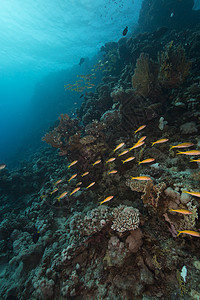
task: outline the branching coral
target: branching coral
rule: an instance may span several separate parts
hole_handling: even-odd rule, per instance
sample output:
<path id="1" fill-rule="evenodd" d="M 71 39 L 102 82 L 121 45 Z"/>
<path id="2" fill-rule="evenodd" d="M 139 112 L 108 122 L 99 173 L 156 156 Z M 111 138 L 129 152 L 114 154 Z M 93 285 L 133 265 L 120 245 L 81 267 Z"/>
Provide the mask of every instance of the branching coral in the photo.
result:
<path id="1" fill-rule="evenodd" d="M 46 133 L 45 135 L 42 139 L 42 141 L 44 141 L 51 145 L 52 147 L 56 148 L 60 148 L 62 146 L 61 135 L 56 129 L 54 129 L 51 131 Z"/>
<path id="2" fill-rule="evenodd" d="M 67 153 L 67 149 L 66 148 L 68 144 L 70 138 L 71 136 L 80 134 L 81 127 L 78 123 L 78 119 L 72 119 L 66 114 L 62 114 L 59 118 L 59 125 L 45 135 L 41 140 L 45 141 L 53 147 L 58 148 L 64 153 L 66 154 Z"/>
<path id="3" fill-rule="evenodd" d="M 104 155 L 108 150 L 108 147 L 105 141 L 105 133 L 106 125 L 102 122 L 94 121 L 86 126 L 85 129 L 84 136 L 82 136 L 82 128 L 79 124 L 77 119 L 72 119 L 67 115 L 61 115 L 59 125 L 49 132 L 43 137 L 43 141 L 45 141 L 54 147 L 60 149 L 59 155 L 64 156 L 65 154 L 70 161 L 76 160 L 80 163 L 76 166 L 80 170 L 86 170 L 86 168 L 89 172 L 92 167 L 91 163 L 98 159 L 102 159 Z"/>
<path id="4" fill-rule="evenodd" d="M 122 233 L 123 232 L 131 230 L 134 230 L 138 228 L 140 220 L 139 219 L 139 212 L 138 210 L 133 208 L 134 207 L 128 207 L 124 205 L 121 205 L 119 206 L 113 210 L 112 214 L 114 218 L 111 227 L 112 229 Z"/>

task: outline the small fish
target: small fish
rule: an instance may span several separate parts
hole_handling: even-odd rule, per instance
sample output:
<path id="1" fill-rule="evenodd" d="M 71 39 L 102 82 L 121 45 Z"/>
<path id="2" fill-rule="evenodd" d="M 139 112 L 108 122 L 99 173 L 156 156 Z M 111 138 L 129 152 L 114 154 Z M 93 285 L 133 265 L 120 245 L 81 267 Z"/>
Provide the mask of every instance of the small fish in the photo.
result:
<path id="1" fill-rule="evenodd" d="M 161 139 L 160 139 L 154 142 L 152 142 L 152 146 L 155 144 L 159 144 L 167 142 L 169 139 L 165 138 Z"/>
<path id="2" fill-rule="evenodd" d="M 89 172 L 86 172 L 81 175 L 83 177 L 89 174 Z"/>
<path id="3" fill-rule="evenodd" d="M 0 164 L 0 170 L 4 169 L 6 166 L 6 164 Z"/>
<path id="4" fill-rule="evenodd" d="M 130 151 L 139 147 L 143 145 L 145 142 L 144 141 L 142 142 L 137 143 L 139 142 L 137 142 L 133 147 L 129 148 L 129 152 Z"/>
<path id="5" fill-rule="evenodd" d="M 186 191 L 185 190 L 181 192 L 189 194 L 193 196 L 200 197 L 200 192 L 192 192 L 194 191 L 190 192 Z"/>
<path id="6" fill-rule="evenodd" d="M 193 159 L 191 160 L 189 161 L 191 162 L 200 162 L 200 159 Z"/>
<path id="7" fill-rule="evenodd" d="M 178 150 L 177 155 L 181 154 L 190 155 L 200 155 L 200 151 L 198 150 L 189 150 L 191 151 L 187 151 L 183 152 L 179 151 Z"/>
<path id="8" fill-rule="evenodd" d="M 118 155 L 118 157 L 122 156 L 129 152 L 129 150 L 124 150 L 123 152 Z"/>
<path id="9" fill-rule="evenodd" d="M 94 182 L 93 182 L 87 186 L 86 189 L 87 189 L 91 187 L 96 183 Z"/>
<path id="10" fill-rule="evenodd" d="M 69 182 L 77 176 L 77 172 L 76 174 L 72 175 L 68 181 Z"/>
<path id="11" fill-rule="evenodd" d="M 42 200 L 46 198 L 48 196 L 45 194 L 43 195 L 40 196 L 40 197 Z"/>
<path id="12" fill-rule="evenodd" d="M 143 142 L 146 138 L 148 136 L 144 136 L 140 138 L 137 142 L 138 143 L 139 143 Z"/>
<path id="13" fill-rule="evenodd" d="M 111 174 L 115 174 L 119 171 L 115 170 L 113 170 L 107 173 L 110 175 Z"/>
<path id="14" fill-rule="evenodd" d="M 125 35 L 126 37 L 126 35 L 128 31 L 128 26 L 126 26 L 122 33 L 124 37 Z"/>
<path id="15" fill-rule="evenodd" d="M 76 160 L 71 163 L 70 164 L 68 167 L 69 168 L 74 165 L 79 161 L 77 160 Z"/>
<path id="16" fill-rule="evenodd" d="M 102 162 L 100 161 L 102 160 L 98 160 L 92 164 L 94 166 Z"/>
<path id="17" fill-rule="evenodd" d="M 50 192 L 50 196 L 51 195 L 58 191 L 58 188 L 55 188 L 54 190 Z"/>
<path id="18" fill-rule="evenodd" d="M 112 162 L 117 158 L 114 157 L 109 159 L 105 162 L 108 163 Z"/>
<path id="19" fill-rule="evenodd" d="M 131 161 L 136 158 L 134 157 L 130 157 L 125 160 L 121 162 L 123 162 L 123 164 Z"/>
<path id="20" fill-rule="evenodd" d="M 80 57 L 79 66 L 81 66 L 82 65 L 85 60 L 86 59 L 82 57 L 81 59 Z"/>
<path id="21" fill-rule="evenodd" d="M 147 159 L 146 159 L 140 162 L 138 162 L 138 165 L 148 163 L 150 163 L 156 160 L 153 158 L 149 158 Z"/>
<path id="22" fill-rule="evenodd" d="M 180 143 L 182 144 L 174 145 L 170 145 L 170 150 L 174 148 L 185 148 L 190 147 L 194 145 L 193 143 Z"/>
<path id="23" fill-rule="evenodd" d="M 115 152 L 116 151 L 125 145 L 125 143 L 121 143 L 112 151 Z"/>
<path id="24" fill-rule="evenodd" d="M 197 237 L 200 237 L 200 233 L 195 231 L 189 230 L 184 230 L 182 231 L 178 231 L 177 237 L 182 233 Z"/>
<path id="25" fill-rule="evenodd" d="M 79 182 L 75 185 L 78 186 L 79 186 L 83 183 L 81 182 Z"/>
<path id="26" fill-rule="evenodd" d="M 58 198 L 57 196 L 57 200 L 59 200 L 63 198 L 67 195 L 68 192 L 63 192 Z"/>
<path id="27" fill-rule="evenodd" d="M 131 175 L 131 180 L 152 180 L 150 177 L 146 176 L 132 177 Z"/>
<path id="28" fill-rule="evenodd" d="M 56 185 L 62 182 L 64 180 L 61 179 L 57 181 L 53 184 Z"/>
<path id="29" fill-rule="evenodd" d="M 85 94 L 81 94 L 80 98 L 82 98 L 84 95 Z"/>
<path id="30" fill-rule="evenodd" d="M 188 214 L 192 214 L 192 212 L 186 209 L 170 209 L 169 211 L 175 212 L 187 215 Z"/>
<path id="31" fill-rule="evenodd" d="M 100 202 L 100 205 L 111 200 L 111 198 L 112 200 L 114 196 L 108 196 L 108 197 L 104 199 L 104 200 Z"/>
<path id="32" fill-rule="evenodd" d="M 144 125 L 140 126 L 137 130 L 134 131 L 135 134 L 140 131 L 146 127 L 146 125 Z"/>
<path id="33" fill-rule="evenodd" d="M 70 196 L 74 194 L 75 193 L 80 190 L 80 187 L 78 187 L 74 189 L 70 194 Z"/>

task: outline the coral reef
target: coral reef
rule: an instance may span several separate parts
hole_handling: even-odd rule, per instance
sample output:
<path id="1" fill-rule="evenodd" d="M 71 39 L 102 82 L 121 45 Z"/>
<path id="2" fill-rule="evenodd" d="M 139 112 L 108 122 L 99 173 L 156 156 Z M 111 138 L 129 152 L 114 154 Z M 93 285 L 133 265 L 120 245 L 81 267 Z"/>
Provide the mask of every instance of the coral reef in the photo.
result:
<path id="1" fill-rule="evenodd" d="M 131 230 L 130 235 L 127 237 L 126 242 L 128 244 L 128 248 L 131 253 L 136 253 L 142 245 L 142 232 L 140 228 L 138 228 L 134 230 Z"/>
<path id="2" fill-rule="evenodd" d="M 20 300 L 29 299 L 128 299 L 198 299 L 200 293 L 199 288 L 200 262 L 198 237 L 181 234 L 177 237 L 178 230 L 190 230 L 199 231 L 200 226 L 199 215 L 200 204 L 198 198 L 188 194 L 183 191 L 199 191 L 200 172 L 198 162 L 191 162 L 190 157 L 176 154 L 178 148 L 169 149 L 171 145 L 187 142 L 195 144 L 190 148 L 199 150 L 200 145 L 199 82 L 199 65 L 200 61 L 199 42 L 199 29 L 178 29 L 160 28 L 151 33 L 146 32 L 105 45 L 102 49 L 103 57 L 98 66 L 105 75 L 94 91 L 85 94 L 83 103 L 77 113 L 79 117 L 74 119 L 63 113 L 54 128 L 42 138 L 55 149 L 45 148 L 33 154 L 29 162 L 22 162 L 20 167 L 14 170 L 2 169 L 0 179 L 0 258 L 1 262 L 0 283 L 0 297 L 5 300 L 14 297 Z M 141 14 L 147 13 L 148 17 L 144 22 L 145 27 L 153 15 L 151 29 L 154 25 L 154 7 L 171 8 L 172 2 L 151 0 L 152 7 L 145 0 Z M 124 150 L 128 150 L 142 138 L 145 143 L 121 156 Z M 149 176 L 151 180 L 130 180 L 134 176 Z M 140 162 L 149 158 L 154 158 L 156 162 L 145 164 Z M 169 140 L 164 143 L 151 144 L 164 138 Z M 187 278 L 182 276 L 182 270 L 187 268 Z M 140 125 L 147 125 L 140 131 L 135 132 Z M 123 162 L 131 156 L 136 157 L 127 163 Z M 172 210 L 186 210 L 186 215 Z M 77 163 L 68 168 L 70 162 L 77 160 Z M 110 196 L 111 200 L 99 205 L 105 199 Z M 124 144 L 121 148 L 114 151 L 119 144 Z M 108 158 L 113 158 L 113 162 L 108 162 Z M 68 180 L 75 174 L 74 180 Z M 66 192 L 62 199 L 58 197 Z M 71 194 L 78 187 L 77 193 Z M 92 182 L 96 183 L 88 188 Z"/>
<path id="3" fill-rule="evenodd" d="M 132 85 L 136 90 L 136 92 L 144 97 L 146 97 L 150 94 L 152 90 L 154 90 L 157 84 L 157 82 L 159 67 L 158 63 L 153 62 L 153 60 L 149 59 L 149 57 L 147 54 L 141 53 L 137 61 L 136 65 L 135 72 L 132 78 Z"/>
<path id="4" fill-rule="evenodd" d="M 54 128 L 54 129 L 47 133 L 46 134 L 42 139 L 44 141 L 51 145 L 52 147 L 59 148 L 60 150 L 60 155 L 66 155 L 67 153 L 67 148 L 69 141 L 69 139 L 72 139 L 78 135 L 80 135 L 81 129 L 81 128 L 77 119 L 72 119 L 66 114 L 62 114 L 59 118 L 59 125 Z"/>
<path id="5" fill-rule="evenodd" d="M 126 185 L 131 188 L 132 191 L 136 191 L 137 192 L 142 193 L 141 199 L 145 205 L 146 204 L 147 204 L 154 208 L 157 208 L 162 193 L 166 187 L 166 183 L 162 182 L 156 185 L 154 185 L 152 181 L 136 181 L 128 179 L 126 181 Z"/>
<path id="6" fill-rule="evenodd" d="M 113 102 L 111 97 L 110 95 L 111 89 L 111 85 L 106 83 L 104 84 L 102 83 L 97 86 L 96 93 L 91 93 L 93 92 L 87 93 L 87 94 L 84 98 L 84 100 L 81 106 L 77 111 L 77 113 L 78 117 L 82 119 L 84 125 L 86 125 L 90 123 L 95 120 L 100 120 L 102 114 L 112 107 Z"/>
<path id="7" fill-rule="evenodd" d="M 111 227 L 112 229 L 121 233 L 127 231 L 133 230 L 138 228 L 139 224 L 139 214 L 138 210 L 131 207 L 127 207 L 123 205 L 121 205 L 113 210 L 112 214 L 114 219 L 112 222 L 112 226 Z"/>
<path id="8" fill-rule="evenodd" d="M 106 254 L 104 258 L 104 261 L 106 261 L 108 267 L 118 266 L 118 267 L 122 266 L 127 255 L 128 251 L 125 247 L 125 245 L 122 241 L 121 243 L 119 239 L 117 236 L 113 236 L 109 239 L 108 244 L 108 248 L 106 252 Z"/>
<path id="9" fill-rule="evenodd" d="M 165 50 L 158 54 L 158 62 L 155 62 L 151 59 L 150 59 L 148 54 L 141 53 L 137 61 L 135 70 L 134 74 L 132 78 L 132 85 L 136 90 L 136 92 L 144 97 L 150 97 L 153 92 L 155 95 L 155 89 L 158 93 L 162 94 L 161 88 L 167 88 L 178 87 L 182 83 L 188 75 L 191 63 L 186 60 L 185 52 L 182 45 L 174 46 L 172 41 L 165 46 Z"/>
<path id="10" fill-rule="evenodd" d="M 188 75 L 190 69 L 191 63 L 186 60 L 186 56 L 185 51 L 181 45 L 178 45 L 176 48 L 173 44 L 173 40 L 165 46 L 165 51 L 163 51 L 158 55 L 159 69 L 158 79 L 161 85 L 166 88 L 171 88 L 179 86 L 180 84 L 184 82 L 184 81 Z"/>
<path id="11" fill-rule="evenodd" d="M 186 123 L 181 125 L 180 128 L 180 132 L 183 134 L 190 134 L 197 133 L 198 131 L 198 130 L 196 126 L 195 122 L 188 122 Z"/>

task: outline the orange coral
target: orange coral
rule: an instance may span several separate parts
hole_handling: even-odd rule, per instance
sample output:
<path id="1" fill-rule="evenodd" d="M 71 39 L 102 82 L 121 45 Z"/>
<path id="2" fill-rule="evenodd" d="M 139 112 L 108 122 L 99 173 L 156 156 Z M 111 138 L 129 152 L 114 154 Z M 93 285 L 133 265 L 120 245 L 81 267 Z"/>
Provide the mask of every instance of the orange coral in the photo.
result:
<path id="1" fill-rule="evenodd" d="M 66 155 L 67 153 L 67 149 L 69 142 L 70 138 L 74 135 L 78 135 L 80 140 L 80 132 L 81 128 L 79 124 L 77 119 L 72 119 L 66 114 L 62 114 L 59 118 L 59 125 L 56 127 L 51 131 L 45 134 L 45 136 L 41 139 L 51 145 L 52 147 L 59 148 L 61 152 L 60 151 L 61 155 Z"/>

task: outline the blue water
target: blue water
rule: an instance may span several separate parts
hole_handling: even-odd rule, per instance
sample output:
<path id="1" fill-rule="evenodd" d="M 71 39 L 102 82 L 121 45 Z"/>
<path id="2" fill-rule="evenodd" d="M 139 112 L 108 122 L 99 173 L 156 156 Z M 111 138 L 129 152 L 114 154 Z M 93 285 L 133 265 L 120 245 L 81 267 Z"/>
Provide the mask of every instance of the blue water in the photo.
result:
<path id="1" fill-rule="evenodd" d="M 1 143 L 0 152 L 0 161 L 7 163 L 18 159 L 18 155 L 23 156 L 23 147 L 26 153 L 27 139 L 34 134 L 37 126 L 38 133 L 41 124 L 41 130 L 48 125 L 55 121 L 60 113 L 73 113 L 73 103 L 80 102 L 77 93 L 65 92 L 63 85 L 72 82 L 78 74 L 90 71 L 92 64 L 91 58 L 95 64 L 95 57 L 98 53 L 102 45 L 109 41 L 118 41 L 122 36 L 122 32 L 125 26 L 129 26 L 129 32 L 136 26 L 142 0 L 136 1 L 129 0 L 123 1 L 100 0 L 96 1 L 86 0 L 72 1 L 74 0 L 42 1 L 1 0 L 0 20 L 1 43 L 0 62 L 0 138 Z M 51 100 L 53 90 L 59 94 L 60 110 L 58 100 L 55 104 Z M 77 65 L 82 57 L 88 57 L 91 61 L 81 66 Z M 41 143 L 39 134 L 34 142 Z M 63 76 L 58 73 L 64 71 Z M 43 85 L 39 92 L 38 87 Z M 56 105 L 56 110 L 51 106 Z M 63 102 L 65 108 L 63 112 Z M 37 101 L 39 95 L 40 101 Z"/>

